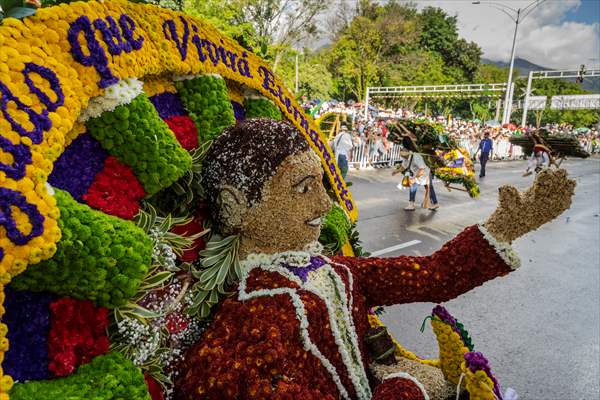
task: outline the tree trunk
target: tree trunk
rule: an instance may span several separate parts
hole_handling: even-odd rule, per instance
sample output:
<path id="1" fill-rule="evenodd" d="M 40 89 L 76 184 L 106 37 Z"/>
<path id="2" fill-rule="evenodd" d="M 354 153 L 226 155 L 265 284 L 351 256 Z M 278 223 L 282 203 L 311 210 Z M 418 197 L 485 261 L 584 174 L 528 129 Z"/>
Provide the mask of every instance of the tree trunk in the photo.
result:
<path id="1" fill-rule="evenodd" d="M 281 61 L 282 55 L 283 55 L 283 51 L 277 51 L 275 55 L 274 61 L 273 64 L 273 73 L 275 73 L 277 69 L 278 65 Z"/>

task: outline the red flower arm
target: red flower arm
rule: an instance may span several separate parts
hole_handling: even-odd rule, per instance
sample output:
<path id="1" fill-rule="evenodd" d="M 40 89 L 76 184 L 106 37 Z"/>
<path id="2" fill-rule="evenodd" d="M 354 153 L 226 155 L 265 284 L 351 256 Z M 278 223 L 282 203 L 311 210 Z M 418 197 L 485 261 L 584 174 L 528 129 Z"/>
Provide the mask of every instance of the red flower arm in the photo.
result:
<path id="1" fill-rule="evenodd" d="M 421 257 L 404 256 L 388 258 L 333 257 L 334 261 L 347 265 L 358 280 L 370 306 L 380 306 L 416 302 L 431 302 L 438 303 L 450 300 L 496 277 L 506 275 L 512 269 L 485 237 L 476 225 L 467 228 L 431 256 Z"/>

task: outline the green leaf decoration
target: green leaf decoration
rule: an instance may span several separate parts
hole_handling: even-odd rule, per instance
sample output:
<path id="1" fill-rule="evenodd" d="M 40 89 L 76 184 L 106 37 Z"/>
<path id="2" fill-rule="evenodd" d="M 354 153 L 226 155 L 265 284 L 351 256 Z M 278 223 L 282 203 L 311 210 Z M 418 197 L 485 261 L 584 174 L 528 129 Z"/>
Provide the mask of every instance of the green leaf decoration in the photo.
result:
<path id="1" fill-rule="evenodd" d="M 206 249 L 200 252 L 199 268 L 191 270 L 193 275 L 198 281 L 192 286 L 193 300 L 193 304 L 186 311 L 191 315 L 195 315 L 201 318 L 206 318 L 210 315 L 210 311 L 213 306 L 219 302 L 221 296 L 231 295 L 225 288 L 241 279 L 241 268 L 238 256 L 239 246 L 239 236 L 235 235 L 224 238 L 214 235 L 207 244 Z"/>
<path id="2" fill-rule="evenodd" d="M 179 180 L 169 187 L 163 190 L 149 199 L 150 203 L 163 214 L 170 214 L 174 216 L 184 216 L 206 197 L 204 189 L 202 185 L 202 165 L 205 157 L 213 141 L 207 141 L 199 145 L 199 147 L 191 151 L 192 166 Z"/>
<path id="3" fill-rule="evenodd" d="M 235 124 L 235 120 L 232 106 L 228 94 L 227 88 L 224 80 L 220 77 L 208 75 L 203 75 L 192 79 L 175 82 L 178 93 L 185 108 L 198 129 L 199 143 L 203 143 L 214 140 L 226 128 Z"/>
<path id="4" fill-rule="evenodd" d="M 36 13 L 36 9 L 27 7 L 16 7 L 9 9 L 6 13 L 6 17 L 16 18 L 17 19 L 21 19 L 35 14 Z"/>

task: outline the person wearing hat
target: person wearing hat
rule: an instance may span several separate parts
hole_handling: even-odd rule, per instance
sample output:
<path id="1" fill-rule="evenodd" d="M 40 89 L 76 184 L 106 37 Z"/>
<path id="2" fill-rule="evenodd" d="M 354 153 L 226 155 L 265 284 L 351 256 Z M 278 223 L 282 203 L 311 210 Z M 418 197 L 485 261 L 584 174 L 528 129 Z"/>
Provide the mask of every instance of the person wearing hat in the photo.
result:
<path id="1" fill-rule="evenodd" d="M 550 163 L 549 149 L 547 147 L 540 144 L 535 144 L 534 148 L 528 163 L 528 166 L 524 174 L 522 175 L 523 177 L 531 175 L 534 169 L 537 175 L 542 169 L 549 167 Z"/>
<path id="2" fill-rule="evenodd" d="M 332 147 L 343 179 L 345 180 L 348 170 L 349 166 L 348 162 L 349 158 L 349 154 L 353 148 L 353 144 L 351 135 L 348 130 L 346 125 L 342 123 L 340 130 L 338 134 L 334 139 L 332 143 Z"/>
<path id="3" fill-rule="evenodd" d="M 477 153 L 480 153 L 480 160 L 481 166 L 479 178 L 485 177 L 486 172 L 485 170 L 486 164 L 493 149 L 493 142 L 490 137 L 490 133 L 488 129 L 484 133 L 484 138 L 480 141 L 477 152 L 476 152 L 475 156 L 477 156 Z"/>

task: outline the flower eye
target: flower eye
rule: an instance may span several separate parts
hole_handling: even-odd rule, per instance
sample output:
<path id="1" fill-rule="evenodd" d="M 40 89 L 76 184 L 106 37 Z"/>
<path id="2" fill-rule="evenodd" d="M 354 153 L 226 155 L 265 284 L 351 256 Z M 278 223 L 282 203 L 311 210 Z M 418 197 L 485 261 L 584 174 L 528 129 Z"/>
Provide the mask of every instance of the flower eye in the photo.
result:
<path id="1" fill-rule="evenodd" d="M 310 191 L 310 185 L 307 183 L 303 183 L 301 184 L 296 186 L 296 192 L 304 194 Z"/>

